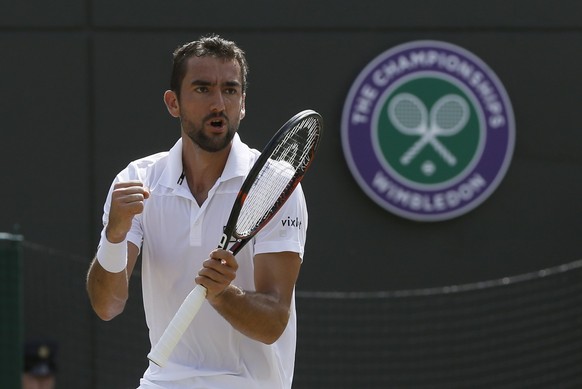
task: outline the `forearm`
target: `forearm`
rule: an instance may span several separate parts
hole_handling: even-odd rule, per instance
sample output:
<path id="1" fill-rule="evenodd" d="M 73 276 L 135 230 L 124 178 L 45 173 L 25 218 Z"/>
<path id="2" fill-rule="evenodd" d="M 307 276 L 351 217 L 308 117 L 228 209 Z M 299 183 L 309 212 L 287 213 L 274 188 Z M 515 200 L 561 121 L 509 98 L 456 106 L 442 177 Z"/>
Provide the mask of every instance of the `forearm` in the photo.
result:
<path id="1" fill-rule="evenodd" d="M 139 253 L 139 248 L 133 243 L 126 241 L 127 235 L 131 228 L 135 216 L 141 214 L 144 208 L 144 202 L 149 196 L 149 190 L 143 187 L 143 183 L 139 181 L 116 182 L 112 187 L 107 226 L 100 242 L 96 257 L 92 262 L 87 277 L 87 290 L 93 309 L 102 320 L 110 320 L 122 312 L 128 297 L 128 289 L 129 281 Z"/>
<path id="2" fill-rule="evenodd" d="M 237 330 L 252 339 L 268 344 L 275 342 L 281 335 L 286 328 L 289 318 L 290 313 L 288 304 L 282 302 L 274 295 L 263 293 L 244 291 L 234 285 L 230 285 L 224 292 L 209 301 L 212 306 Z"/>
<path id="3" fill-rule="evenodd" d="M 95 258 L 90 267 L 87 279 L 87 290 L 93 309 L 100 318 L 107 321 L 112 319 L 123 311 L 128 297 L 128 286 L 129 282 L 127 269 L 117 273 L 113 273 L 106 271 Z"/>

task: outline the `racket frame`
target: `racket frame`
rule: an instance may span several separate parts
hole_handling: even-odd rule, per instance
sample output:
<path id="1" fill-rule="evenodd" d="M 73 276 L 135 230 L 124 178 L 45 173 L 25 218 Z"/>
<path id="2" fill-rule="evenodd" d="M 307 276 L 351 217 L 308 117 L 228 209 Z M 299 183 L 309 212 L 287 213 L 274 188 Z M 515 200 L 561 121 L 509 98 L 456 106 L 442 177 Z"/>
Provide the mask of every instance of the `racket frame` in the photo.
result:
<path id="1" fill-rule="evenodd" d="M 229 241 L 234 235 L 236 242 L 231 246 L 231 251 L 234 254 L 238 253 L 253 237 L 259 231 L 269 222 L 288 199 L 302 179 L 312 162 L 319 143 L 319 139 L 316 140 L 308 159 L 308 163 L 297 169 L 289 184 L 281 194 L 278 199 L 271 208 L 267 217 L 262 220 L 251 232 L 243 236 L 236 234 L 236 224 L 244 203 L 258 175 L 273 153 L 290 130 L 300 123 L 301 121 L 311 117 L 318 121 L 319 129 L 318 137 L 321 137 L 321 133 L 323 129 L 323 119 L 318 113 L 312 110 L 306 110 L 298 113 L 288 120 L 273 136 L 265 147 L 249 172 L 238 193 L 234 203 L 218 247 L 222 249 L 226 249 Z"/>

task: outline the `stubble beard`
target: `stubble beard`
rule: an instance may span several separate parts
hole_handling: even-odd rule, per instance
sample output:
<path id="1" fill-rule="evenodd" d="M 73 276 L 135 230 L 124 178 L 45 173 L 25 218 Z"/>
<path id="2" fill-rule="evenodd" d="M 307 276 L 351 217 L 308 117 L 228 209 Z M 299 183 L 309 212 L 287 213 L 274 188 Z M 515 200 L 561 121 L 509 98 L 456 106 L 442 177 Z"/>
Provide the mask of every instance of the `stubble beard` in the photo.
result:
<path id="1" fill-rule="evenodd" d="M 209 152 L 218 152 L 225 149 L 229 145 L 238 129 L 238 125 L 232 125 L 227 121 L 227 132 L 223 135 L 209 136 L 204 133 L 204 122 L 199 126 L 189 121 L 182 119 L 182 126 L 186 134 L 191 140 L 196 145 L 203 150 Z"/>

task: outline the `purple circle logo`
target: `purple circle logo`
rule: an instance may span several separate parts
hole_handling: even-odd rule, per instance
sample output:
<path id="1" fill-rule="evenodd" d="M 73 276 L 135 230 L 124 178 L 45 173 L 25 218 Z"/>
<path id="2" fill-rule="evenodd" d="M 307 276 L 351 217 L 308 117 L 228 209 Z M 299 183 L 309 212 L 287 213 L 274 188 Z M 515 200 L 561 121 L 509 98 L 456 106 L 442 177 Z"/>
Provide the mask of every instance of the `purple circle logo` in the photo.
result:
<path id="1" fill-rule="evenodd" d="M 416 41 L 400 45 L 381 54 L 366 66 L 352 85 L 345 103 L 342 118 L 342 144 L 347 163 L 358 184 L 371 199 L 390 212 L 405 218 L 420 221 L 435 221 L 451 219 L 469 212 L 488 198 L 500 183 L 510 164 L 515 140 L 515 126 L 512 107 L 504 87 L 490 68 L 475 55 L 460 47 L 440 41 Z"/>

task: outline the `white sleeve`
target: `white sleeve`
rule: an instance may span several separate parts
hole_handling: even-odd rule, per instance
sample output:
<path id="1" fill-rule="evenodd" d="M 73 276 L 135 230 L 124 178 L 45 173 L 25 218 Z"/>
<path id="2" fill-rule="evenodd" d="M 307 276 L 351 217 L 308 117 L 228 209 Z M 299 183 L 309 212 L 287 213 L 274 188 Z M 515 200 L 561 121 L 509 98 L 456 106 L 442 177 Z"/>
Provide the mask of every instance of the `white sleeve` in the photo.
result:
<path id="1" fill-rule="evenodd" d="M 283 206 L 274 216 L 269 222 L 255 237 L 254 249 L 256 254 L 263 253 L 288 251 L 297 252 L 303 258 L 308 222 L 308 214 L 305 200 L 301 185 L 298 186 Z"/>

